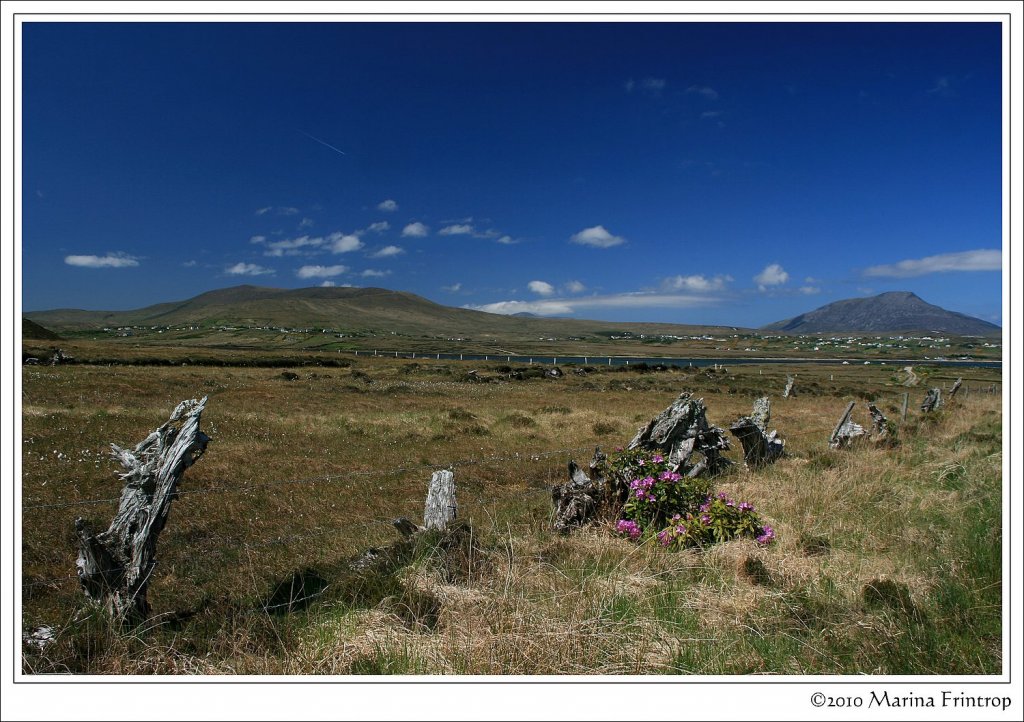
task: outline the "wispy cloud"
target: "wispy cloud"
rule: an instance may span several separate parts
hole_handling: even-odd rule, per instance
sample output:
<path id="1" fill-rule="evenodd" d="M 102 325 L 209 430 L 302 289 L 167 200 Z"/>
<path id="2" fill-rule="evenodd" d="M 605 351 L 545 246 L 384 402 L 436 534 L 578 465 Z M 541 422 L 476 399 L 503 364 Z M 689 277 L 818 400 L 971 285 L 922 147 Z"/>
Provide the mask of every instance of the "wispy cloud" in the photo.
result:
<path id="1" fill-rule="evenodd" d="M 758 285 L 759 291 L 766 291 L 768 287 L 781 285 L 786 283 L 789 279 L 789 275 L 779 263 L 772 263 L 767 266 L 758 274 L 753 279 Z"/>
<path id="2" fill-rule="evenodd" d="M 310 218 L 304 216 L 298 225 L 298 227 L 300 230 L 304 228 L 312 227 L 314 225 L 314 221 Z"/>
<path id="3" fill-rule="evenodd" d="M 197 265 L 197 261 L 193 260 L 188 260 L 190 261 L 183 262 L 181 265 L 186 268 L 191 268 L 196 266 Z"/>
<path id="4" fill-rule="evenodd" d="M 577 280 L 572 280 L 565 283 L 563 287 L 564 292 L 574 294 L 581 293 L 586 290 L 586 286 L 581 282 Z"/>
<path id="5" fill-rule="evenodd" d="M 136 267 L 140 265 L 137 258 L 133 256 L 118 252 L 120 253 L 110 253 L 104 256 L 90 255 L 69 255 L 64 258 L 64 262 L 68 265 L 77 267 L 90 268 L 121 268 Z"/>
<path id="6" fill-rule="evenodd" d="M 298 208 L 286 206 L 267 206 L 256 210 L 255 214 L 258 216 L 263 216 L 271 213 L 276 215 L 287 216 L 299 215 L 300 211 Z"/>
<path id="7" fill-rule="evenodd" d="M 428 235 L 429 231 L 428 227 L 424 224 L 420 222 L 414 222 L 406 225 L 403 229 L 401 235 L 404 237 L 425 237 Z"/>
<path id="8" fill-rule="evenodd" d="M 369 255 L 372 258 L 384 258 L 391 257 L 403 254 L 404 250 L 400 247 L 395 245 L 388 245 Z"/>
<path id="9" fill-rule="evenodd" d="M 689 308 L 715 304 L 719 299 L 707 296 L 643 292 L 587 296 L 580 298 L 543 299 L 530 301 L 512 300 L 480 305 L 467 305 L 466 308 L 506 315 L 525 312 L 543 316 L 560 315 L 572 315 L 582 311 L 589 311 L 595 309 L 608 309 Z"/>
<path id="10" fill-rule="evenodd" d="M 386 221 L 379 221 L 381 222 L 376 222 L 369 225 L 366 230 L 370 232 L 377 233 L 381 233 L 386 231 L 390 229 L 390 224 Z"/>
<path id="11" fill-rule="evenodd" d="M 519 241 L 513 238 L 509 235 L 503 235 L 494 241 L 499 244 L 508 245 L 513 245 L 518 243 Z"/>
<path id="12" fill-rule="evenodd" d="M 336 283 L 334 281 L 326 280 L 319 284 L 320 287 L 336 287 Z"/>
<path id="13" fill-rule="evenodd" d="M 802 286 L 799 288 L 799 292 L 805 295 L 815 295 L 821 293 L 821 287 L 806 285 L 808 286 Z"/>
<path id="14" fill-rule="evenodd" d="M 255 264 L 240 262 L 225 268 L 226 275 L 241 276 L 255 276 L 273 274 L 273 269 L 268 268 Z"/>
<path id="15" fill-rule="evenodd" d="M 387 199 L 377 204 L 377 209 L 383 211 L 388 212 L 392 212 L 398 210 L 398 205 L 396 201 L 392 199 Z"/>
<path id="16" fill-rule="evenodd" d="M 443 227 L 438 232 L 439 235 L 449 236 L 450 235 L 470 235 L 474 234 L 474 227 L 470 224 L 461 223 L 463 224 L 454 224 Z"/>
<path id="17" fill-rule="evenodd" d="M 311 250 L 319 249 L 324 243 L 324 239 L 320 237 L 312 237 L 307 234 L 293 239 L 284 239 L 279 241 L 267 242 L 264 236 L 254 236 L 250 242 L 265 246 L 264 256 L 275 257 L 301 255 Z"/>
<path id="18" fill-rule="evenodd" d="M 391 274 L 391 270 L 384 270 L 366 269 L 360 273 L 360 276 L 366 278 L 380 278 L 385 277 Z"/>
<path id="19" fill-rule="evenodd" d="M 442 290 L 453 293 L 459 292 L 462 288 L 462 282 L 457 282 L 453 284 L 448 286 L 443 286 Z"/>
<path id="20" fill-rule="evenodd" d="M 999 271 L 1002 267 L 1002 253 L 997 249 L 980 249 L 969 251 L 935 255 L 917 259 L 906 259 L 893 264 L 877 265 L 865 269 L 864 275 L 870 277 L 891 277 L 900 278 L 913 277 L 941 272 L 964 271 Z"/>
<path id="21" fill-rule="evenodd" d="M 663 280 L 661 286 L 663 290 L 674 292 L 682 291 L 699 292 L 712 292 L 724 289 L 727 283 L 733 280 L 730 275 L 717 275 L 711 278 L 699 274 L 686 276 L 680 275 L 673 276 Z"/>
<path id="22" fill-rule="evenodd" d="M 719 93 L 711 87 L 699 85 L 692 85 L 687 89 L 687 93 L 692 93 L 697 94 L 708 100 L 717 100 L 719 97 Z"/>
<path id="23" fill-rule="evenodd" d="M 296 276 L 303 279 L 316 278 L 332 278 L 343 274 L 348 271 L 348 267 L 340 264 L 331 266 L 313 265 L 309 265 L 303 266 L 296 270 Z"/>
<path id="24" fill-rule="evenodd" d="M 709 119 L 716 118 L 722 115 L 722 111 L 703 111 L 700 116 L 703 119 Z"/>
<path id="25" fill-rule="evenodd" d="M 554 287 L 548 282 L 537 280 L 528 282 L 528 286 L 529 290 L 534 293 L 545 297 L 554 295 L 555 291 Z"/>
<path id="26" fill-rule="evenodd" d="M 627 93 L 631 93 L 638 87 L 649 94 L 656 95 L 665 89 L 667 83 L 665 79 L 653 77 L 645 77 L 638 82 L 631 78 L 623 85 Z"/>
<path id="27" fill-rule="evenodd" d="M 611 233 L 601 225 L 587 228 L 582 230 L 570 237 L 570 241 L 577 244 L 603 248 L 608 248 L 625 243 L 626 239 L 620 236 L 616 236 Z"/>

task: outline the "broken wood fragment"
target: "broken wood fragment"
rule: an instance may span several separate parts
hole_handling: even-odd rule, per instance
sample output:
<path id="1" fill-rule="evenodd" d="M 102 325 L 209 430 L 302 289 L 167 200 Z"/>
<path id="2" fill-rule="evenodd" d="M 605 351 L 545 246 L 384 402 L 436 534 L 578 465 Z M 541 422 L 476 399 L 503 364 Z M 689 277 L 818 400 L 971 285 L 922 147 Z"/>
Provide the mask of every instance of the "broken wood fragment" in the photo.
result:
<path id="1" fill-rule="evenodd" d="M 865 435 L 866 433 L 863 427 L 853 421 L 851 417 L 855 402 L 851 401 L 835 427 L 829 440 L 829 449 L 840 449 L 848 446 L 856 439 Z"/>
<path id="2" fill-rule="evenodd" d="M 703 473 L 716 474 L 732 463 L 720 453 L 730 448 L 724 429 L 708 424 L 703 399 L 694 398 L 687 392 L 683 392 L 670 406 L 656 416 L 644 427 L 640 429 L 628 445 L 628 449 L 640 448 L 663 454 L 672 469 L 684 476 L 693 477 Z M 699 459 L 693 456 L 699 453 Z"/>
<path id="3" fill-rule="evenodd" d="M 941 393 L 941 389 L 937 387 L 929 390 L 920 407 L 922 412 L 929 413 L 941 408 L 942 404 Z"/>
<path id="4" fill-rule="evenodd" d="M 954 383 L 949 392 L 948 399 L 951 400 L 955 397 L 961 387 L 962 383 L 962 378 L 958 378 Z"/>
<path id="5" fill-rule="evenodd" d="M 744 462 L 749 467 L 758 467 L 775 461 L 783 455 L 785 442 L 778 437 L 777 431 L 766 432 L 766 428 L 770 417 L 770 403 L 767 397 L 761 397 L 755 401 L 752 415 L 748 417 L 742 417 L 730 426 L 730 432 L 739 439 L 744 451 Z"/>
<path id="6" fill-rule="evenodd" d="M 794 390 L 795 378 L 791 375 L 787 375 L 787 382 L 784 389 L 782 396 L 784 398 L 789 398 L 797 396 L 795 389 Z"/>
<path id="7" fill-rule="evenodd" d="M 178 405 L 164 424 L 150 434 L 131 451 L 112 444 L 112 454 L 126 470 L 121 476 L 124 482 L 118 509 L 106 532 L 94 533 L 84 519 L 76 518 L 75 527 L 80 546 L 76 569 L 82 588 L 90 600 L 105 607 L 114 618 L 138 620 L 145 617 L 150 608 L 145 594 L 155 566 L 157 540 L 167 521 L 171 502 L 177 495 L 177 487 L 187 469 L 198 460 L 205 450 L 210 439 L 198 428 L 207 398 L 187 400 Z"/>

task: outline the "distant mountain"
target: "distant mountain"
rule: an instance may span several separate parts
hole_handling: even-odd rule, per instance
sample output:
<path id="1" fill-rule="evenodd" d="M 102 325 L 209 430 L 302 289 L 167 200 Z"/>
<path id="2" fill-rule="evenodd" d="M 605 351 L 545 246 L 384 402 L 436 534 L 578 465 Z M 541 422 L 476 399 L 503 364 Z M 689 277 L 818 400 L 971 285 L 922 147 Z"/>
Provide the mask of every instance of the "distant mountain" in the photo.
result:
<path id="1" fill-rule="evenodd" d="M 22 338 L 36 340 L 61 340 L 60 336 L 46 328 L 26 318 L 23 318 L 22 325 Z"/>
<path id="2" fill-rule="evenodd" d="M 723 329 L 716 327 L 653 323 L 616 323 L 564 318 L 548 318 L 523 315 L 509 316 L 441 305 L 411 293 L 377 288 L 319 287 L 284 289 L 244 285 L 207 292 L 183 301 L 163 303 L 131 311 L 90 311 L 75 309 L 28 312 L 23 315 L 61 333 L 85 332 L 108 327 L 197 325 L 201 330 L 217 326 L 253 327 L 318 328 L 400 334 L 436 338 L 463 337 L 506 339 L 618 333 L 625 328 L 634 334 L 665 335 L 699 334 Z"/>
<path id="3" fill-rule="evenodd" d="M 762 331 L 779 331 L 798 334 L 839 332 L 880 333 L 909 332 L 927 332 L 966 336 L 992 336 L 1001 334 L 1000 326 L 963 314 L 950 311 L 924 301 L 912 292 L 887 292 L 873 297 L 841 300 L 789 319 L 761 327 Z"/>

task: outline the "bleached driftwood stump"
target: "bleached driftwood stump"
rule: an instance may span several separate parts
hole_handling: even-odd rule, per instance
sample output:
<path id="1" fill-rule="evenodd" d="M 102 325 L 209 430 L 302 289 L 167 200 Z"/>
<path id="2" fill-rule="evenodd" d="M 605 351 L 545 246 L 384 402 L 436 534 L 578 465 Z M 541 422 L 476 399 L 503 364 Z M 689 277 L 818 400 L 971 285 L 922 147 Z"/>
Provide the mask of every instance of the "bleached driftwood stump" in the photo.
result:
<path id="1" fill-rule="evenodd" d="M 848 446 L 856 439 L 865 435 L 866 433 L 864 428 L 852 420 L 851 415 L 856 402 L 851 401 L 847 407 L 833 431 L 829 440 L 829 449 L 839 449 Z"/>
<path id="2" fill-rule="evenodd" d="M 87 598 L 104 607 L 114 618 L 139 620 L 149 612 L 146 592 L 156 561 L 156 542 L 166 523 L 171 503 L 177 494 L 177 487 L 184 473 L 205 451 L 209 438 L 198 428 L 207 397 L 198 400 L 186 400 L 178 405 L 164 424 L 150 434 L 131 451 L 112 444 L 112 454 L 126 470 L 121 476 L 124 482 L 117 513 L 106 531 L 96 534 L 82 518 L 76 519 L 75 525 L 80 545 L 77 567 L 79 579 Z"/>
<path id="3" fill-rule="evenodd" d="M 937 387 L 929 390 L 920 407 L 922 412 L 927 413 L 937 410 L 942 407 L 941 389 Z"/>
<path id="4" fill-rule="evenodd" d="M 628 445 L 628 449 L 640 448 L 663 454 L 670 465 L 683 476 L 694 477 L 703 473 L 716 474 L 732 463 L 720 453 L 729 449 L 729 442 L 724 430 L 709 423 L 706 418 L 706 408 L 702 399 L 694 398 L 687 392 L 683 392 L 671 405 L 655 417 L 644 427 L 640 429 Z M 703 458 L 695 459 L 695 454 L 699 454 Z"/>
<path id="5" fill-rule="evenodd" d="M 785 442 L 779 438 L 776 430 L 767 433 L 767 425 L 770 420 L 770 402 L 767 396 L 757 399 L 754 404 L 751 416 L 742 417 L 730 426 L 730 432 L 739 439 L 744 451 L 744 462 L 749 467 L 755 467 L 774 462 L 783 455 Z"/>
<path id="6" fill-rule="evenodd" d="M 791 375 L 787 375 L 787 380 L 782 396 L 784 398 L 789 398 L 797 396 L 795 389 L 794 390 L 795 378 Z"/>
<path id="7" fill-rule="evenodd" d="M 444 530 L 457 516 L 457 506 L 455 494 L 455 483 L 453 471 L 448 470 L 442 470 L 433 472 L 428 490 L 425 506 L 424 517 L 424 529 Z"/>

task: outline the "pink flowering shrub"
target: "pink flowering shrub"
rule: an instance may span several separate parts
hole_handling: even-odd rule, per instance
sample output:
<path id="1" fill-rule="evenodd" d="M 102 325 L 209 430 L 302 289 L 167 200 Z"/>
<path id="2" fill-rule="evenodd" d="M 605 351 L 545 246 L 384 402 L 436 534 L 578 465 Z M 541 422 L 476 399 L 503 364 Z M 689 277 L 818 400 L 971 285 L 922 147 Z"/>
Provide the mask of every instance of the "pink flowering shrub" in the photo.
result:
<path id="1" fill-rule="evenodd" d="M 615 528 L 616 532 L 634 541 L 652 535 L 666 548 L 679 548 L 705 545 L 741 537 L 754 538 L 759 544 L 771 544 L 775 537 L 774 529 L 763 522 L 749 502 L 737 502 L 723 493 L 713 494 L 710 481 L 703 478 L 685 478 L 674 472 L 662 456 L 641 450 L 625 450 L 618 453 L 609 461 L 613 475 L 628 485 L 628 495 Z"/>

